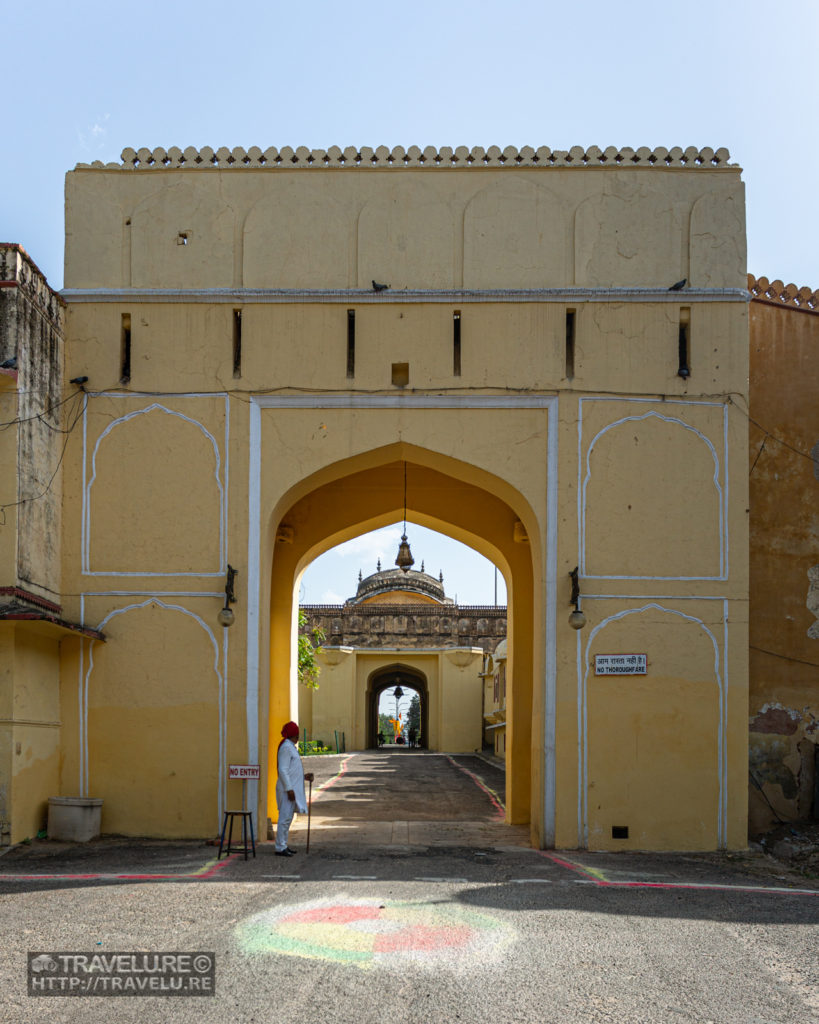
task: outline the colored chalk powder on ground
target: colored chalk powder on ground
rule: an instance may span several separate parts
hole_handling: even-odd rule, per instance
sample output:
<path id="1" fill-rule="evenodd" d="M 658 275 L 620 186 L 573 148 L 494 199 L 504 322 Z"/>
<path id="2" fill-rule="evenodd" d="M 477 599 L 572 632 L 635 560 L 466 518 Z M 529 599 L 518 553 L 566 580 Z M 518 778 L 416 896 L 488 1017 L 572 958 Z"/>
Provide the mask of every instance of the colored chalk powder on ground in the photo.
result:
<path id="1" fill-rule="evenodd" d="M 242 922 L 235 931 L 242 952 L 252 954 L 277 954 L 349 964 L 366 969 L 375 966 L 397 965 L 408 960 L 421 964 L 438 965 L 445 961 L 447 965 L 480 969 L 496 959 L 515 937 L 512 929 L 489 915 L 447 903 L 342 899 L 274 907 L 256 914 Z"/>

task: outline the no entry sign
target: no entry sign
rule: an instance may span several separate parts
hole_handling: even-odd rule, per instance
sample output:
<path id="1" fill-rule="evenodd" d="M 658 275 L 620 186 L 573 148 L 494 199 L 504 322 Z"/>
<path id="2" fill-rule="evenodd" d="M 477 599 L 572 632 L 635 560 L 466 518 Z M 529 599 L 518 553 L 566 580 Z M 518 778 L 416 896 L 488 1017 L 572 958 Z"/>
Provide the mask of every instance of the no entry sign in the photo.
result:
<path id="1" fill-rule="evenodd" d="M 260 779 L 260 765 L 247 765 L 231 764 L 229 767 L 229 779 L 239 779 L 243 780 Z"/>

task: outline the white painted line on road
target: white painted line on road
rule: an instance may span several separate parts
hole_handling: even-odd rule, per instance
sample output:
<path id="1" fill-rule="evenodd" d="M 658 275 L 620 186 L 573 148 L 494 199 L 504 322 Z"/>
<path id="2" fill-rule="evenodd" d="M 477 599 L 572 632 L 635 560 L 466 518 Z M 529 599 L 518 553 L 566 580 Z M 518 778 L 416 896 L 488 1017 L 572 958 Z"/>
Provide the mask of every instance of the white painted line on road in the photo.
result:
<path id="1" fill-rule="evenodd" d="M 418 876 L 414 878 L 415 881 L 444 883 L 466 883 L 468 879 L 460 877 L 447 877 L 425 876 Z"/>
<path id="2" fill-rule="evenodd" d="M 552 884 L 552 880 L 543 878 L 520 878 L 518 879 L 509 879 L 509 883 L 520 884 Z"/>
<path id="3" fill-rule="evenodd" d="M 298 880 L 302 877 L 297 874 L 264 874 L 260 876 L 264 878 L 269 878 L 289 880 Z"/>
<path id="4" fill-rule="evenodd" d="M 335 880 L 377 880 L 378 876 L 372 875 L 334 875 L 331 877 Z"/>

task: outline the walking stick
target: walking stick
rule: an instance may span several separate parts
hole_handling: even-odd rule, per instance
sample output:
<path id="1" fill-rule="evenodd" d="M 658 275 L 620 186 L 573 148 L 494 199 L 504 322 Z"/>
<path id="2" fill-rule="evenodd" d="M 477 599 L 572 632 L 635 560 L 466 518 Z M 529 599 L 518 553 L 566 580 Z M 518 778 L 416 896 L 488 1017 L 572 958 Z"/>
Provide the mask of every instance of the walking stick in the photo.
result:
<path id="1" fill-rule="evenodd" d="M 310 845 L 310 835 L 311 813 L 312 789 L 312 778 L 309 781 L 308 811 L 308 823 L 307 834 L 306 853 L 309 853 Z"/>

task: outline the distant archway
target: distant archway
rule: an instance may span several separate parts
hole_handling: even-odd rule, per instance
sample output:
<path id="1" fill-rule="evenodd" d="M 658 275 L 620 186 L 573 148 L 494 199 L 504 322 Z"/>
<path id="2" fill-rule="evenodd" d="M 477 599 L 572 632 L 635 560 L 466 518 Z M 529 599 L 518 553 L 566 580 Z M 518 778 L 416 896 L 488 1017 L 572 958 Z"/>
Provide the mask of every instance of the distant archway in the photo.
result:
<path id="1" fill-rule="evenodd" d="M 411 689 L 417 692 L 420 698 L 421 710 L 420 747 L 427 748 L 429 744 L 429 692 L 426 674 L 403 663 L 398 662 L 393 665 L 384 667 L 374 671 L 368 679 L 367 692 L 367 748 L 377 747 L 377 741 L 380 697 L 384 692 L 400 684 L 403 689 Z"/>

